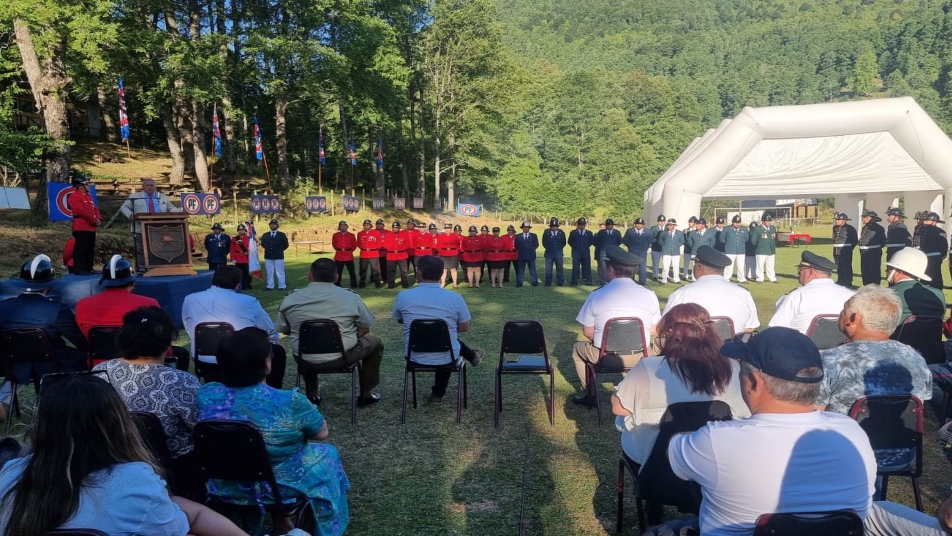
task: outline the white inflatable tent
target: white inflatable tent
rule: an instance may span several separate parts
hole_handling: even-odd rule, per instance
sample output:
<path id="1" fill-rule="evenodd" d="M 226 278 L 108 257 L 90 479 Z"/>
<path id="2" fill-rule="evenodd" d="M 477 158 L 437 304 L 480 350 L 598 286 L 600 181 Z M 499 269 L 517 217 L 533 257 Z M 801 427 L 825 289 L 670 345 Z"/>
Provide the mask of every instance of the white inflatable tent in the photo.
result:
<path id="1" fill-rule="evenodd" d="M 813 197 L 834 197 L 837 211 L 846 213 L 857 223 L 864 208 L 877 211 L 882 218 L 886 209 L 904 198 L 907 217 L 921 210 L 935 211 L 947 222 L 952 206 L 952 141 L 911 97 L 835 103 L 759 108 L 746 107 L 735 119 L 724 120 L 718 127 L 695 139 L 673 164 L 644 194 L 645 221 L 652 224 L 659 214 L 676 219 L 683 228 L 689 217 L 700 213 L 702 199 L 767 199 Z"/>

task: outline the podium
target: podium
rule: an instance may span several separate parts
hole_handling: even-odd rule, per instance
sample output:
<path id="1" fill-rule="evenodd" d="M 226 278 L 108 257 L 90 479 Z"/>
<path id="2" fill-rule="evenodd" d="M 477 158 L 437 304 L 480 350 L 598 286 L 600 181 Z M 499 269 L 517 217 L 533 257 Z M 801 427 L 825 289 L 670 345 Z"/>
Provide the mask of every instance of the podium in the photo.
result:
<path id="1" fill-rule="evenodd" d="M 156 213 L 152 214 L 137 214 L 136 219 L 140 224 L 145 265 L 148 271 L 142 276 L 151 277 L 182 275 L 194 275 L 198 274 L 192 268 L 192 260 L 188 219 L 188 215 L 183 213 Z"/>

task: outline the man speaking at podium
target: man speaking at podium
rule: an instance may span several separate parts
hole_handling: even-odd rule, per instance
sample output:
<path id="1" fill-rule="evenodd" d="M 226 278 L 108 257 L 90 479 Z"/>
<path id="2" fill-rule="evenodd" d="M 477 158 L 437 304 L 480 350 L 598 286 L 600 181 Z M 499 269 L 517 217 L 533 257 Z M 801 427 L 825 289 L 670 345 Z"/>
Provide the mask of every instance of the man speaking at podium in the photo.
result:
<path id="1" fill-rule="evenodd" d="M 132 193 L 123 204 L 120 209 L 124 216 L 131 220 L 136 256 L 136 271 L 143 274 L 146 270 L 140 221 L 136 221 L 137 215 L 146 214 L 177 212 L 183 211 L 171 203 L 168 196 L 156 191 L 156 183 L 154 179 L 144 178 L 142 182 L 142 191 Z"/>

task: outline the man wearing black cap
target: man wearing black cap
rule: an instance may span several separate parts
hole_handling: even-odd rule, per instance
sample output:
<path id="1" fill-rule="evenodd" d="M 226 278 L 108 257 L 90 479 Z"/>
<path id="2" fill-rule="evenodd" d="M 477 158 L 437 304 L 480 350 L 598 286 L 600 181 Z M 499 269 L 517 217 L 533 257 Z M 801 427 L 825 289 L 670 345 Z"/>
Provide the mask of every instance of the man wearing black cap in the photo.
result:
<path id="1" fill-rule="evenodd" d="M 837 269 L 837 279 L 836 283 L 847 288 L 852 288 L 853 270 L 853 252 L 858 240 L 856 228 L 847 223 L 850 219 L 847 214 L 841 212 L 834 215 L 833 240 L 833 254 Z"/>
<path id="2" fill-rule="evenodd" d="M 730 263 L 730 258 L 707 245 L 698 246 L 694 259 L 695 264 L 692 272 L 697 281 L 674 291 L 668 299 L 663 315 L 675 306 L 684 303 L 695 303 L 705 308 L 712 317 L 729 317 L 733 325 L 735 334 L 750 332 L 760 326 L 756 306 L 750 293 L 747 289 L 724 280 L 723 271 Z"/>
<path id="3" fill-rule="evenodd" d="M 769 213 L 764 213 L 761 219 L 761 224 L 755 231 L 751 233 L 751 242 L 755 249 L 756 261 L 756 282 L 761 283 L 767 280 L 773 283 L 778 283 L 775 272 L 776 242 L 778 230 L 772 223 L 772 217 Z"/>
<path id="4" fill-rule="evenodd" d="M 398 221 L 393 221 L 391 232 L 386 235 L 384 242 L 387 252 L 386 257 L 387 261 L 388 283 L 388 288 L 393 289 L 395 285 L 398 270 L 403 288 L 409 288 L 410 284 L 408 269 L 408 251 L 410 247 L 409 239 L 409 235 L 401 230 L 401 223 Z"/>
<path id="5" fill-rule="evenodd" d="M 638 283 L 644 286 L 647 284 L 647 267 L 648 251 L 651 246 L 652 241 L 652 237 L 649 231 L 644 228 L 645 224 L 644 219 L 639 217 L 635 220 L 634 227 L 627 230 L 623 239 L 623 243 L 628 249 L 631 254 L 646 260 L 638 265 Z"/>
<path id="6" fill-rule="evenodd" d="M 861 261 L 861 272 L 863 285 L 873 284 L 877 285 L 881 284 L 882 274 L 881 266 L 882 262 L 882 251 L 886 243 L 886 234 L 884 229 L 878 222 L 882 220 L 875 211 L 867 211 L 863 217 L 864 224 L 859 240 L 859 246 Z"/>
<path id="7" fill-rule="evenodd" d="M 813 512 L 850 509 L 864 519 L 871 508 L 877 469 L 876 460 L 866 434 L 856 421 L 844 415 L 816 411 L 813 406 L 823 379 L 823 364 L 817 347 L 805 336 L 787 328 L 769 328 L 746 343 L 728 343 L 720 352 L 741 362 L 740 376 L 743 397 L 753 415 L 747 419 L 712 422 L 692 433 L 676 435 L 669 444 L 668 457 L 674 474 L 682 479 L 697 482 L 701 487 L 703 497 L 698 520 L 677 520 L 653 529 L 647 534 L 677 534 L 680 527 L 695 525 L 701 534 L 751 534 L 759 516 L 766 512 Z"/>
<path id="8" fill-rule="evenodd" d="M 715 242 L 713 247 L 718 251 L 724 253 L 724 244 L 721 240 L 721 237 L 726 221 L 724 217 L 718 216 L 715 221 Z"/>
<path id="9" fill-rule="evenodd" d="M 589 295 L 577 316 L 576 321 L 582 325 L 586 341 L 576 342 L 573 348 L 573 358 L 584 395 L 573 398 L 574 403 L 591 407 L 595 405 L 595 395 L 589 391 L 586 379 L 585 362 L 596 363 L 598 360 L 604 326 L 609 319 L 617 317 L 638 317 L 643 322 L 645 341 L 650 341 L 650 334 L 660 318 L 660 305 L 655 293 L 637 284 L 633 279 L 635 267 L 645 261 L 627 252 L 617 245 L 609 245 L 606 249 L 607 262 L 606 271 L 607 282 L 606 286 Z M 644 354 L 618 355 L 626 369 L 634 366 Z"/>
<path id="10" fill-rule="evenodd" d="M 651 240 L 652 279 L 657 281 L 659 278 L 662 256 L 661 249 L 660 236 L 666 229 L 666 217 L 662 214 L 657 217 L 657 223 L 649 229 Z"/>
<path id="11" fill-rule="evenodd" d="M 936 224 L 943 223 L 938 214 L 934 212 L 928 212 L 921 221 L 922 226 L 914 240 L 914 246 L 921 250 L 928 258 L 928 266 L 925 273 L 932 279 L 926 283 L 935 288 L 942 290 L 944 285 L 941 267 L 943 261 L 948 253 L 949 245 L 945 230 Z M 918 244 L 915 239 L 918 238 Z M 949 269 L 952 270 L 952 264 Z"/>
<path id="12" fill-rule="evenodd" d="M 334 233 L 332 237 L 332 246 L 335 252 L 334 261 L 336 266 L 337 274 L 336 286 L 342 286 L 342 275 L 345 268 L 347 269 L 350 280 L 350 288 L 358 288 L 358 283 L 355 273 L 354 252 L 357 248 L 357 240 L 354 234 L 349 231 L 349 226 L 346 221 L 341 220 L 338 225 L 338 232 Z"/>
<path id="13" fill-rule="evenodd" d="M 204 244 L 207 254 L 207 261 L 210 270 L 215 270 L 222 266 L 227 265 L 227 259 L 231 246 L 231 237 L 224 233 L 221 223 L 215 223 L 211 229 L 213 232 L 207 235 L 204 240 Z"/>
<path id="14" fill-rule="evenodd" d="M 68 195 L 68 204 L 73 217 L 72 224 L 72 235 L 75 239 L 73 254 L 74 273 L 81 275 L 93 274 L 95 250 L 96 232 L 103 221 L 99 210 L 93 203 L 93 199 L 88 189 L 89 180 L 81 175 L 75 175 L 72 179 L 73 192 Z"/>
<path id="15" fill-rule="evenodd" d="M 264 254 L 266 273 L 266 286 L 265 290 L 269 291 L 274 289 L 274 278 L 277 277 L 277 286 L 279 290 L 286 290 L 286 282 L 284 262 L 284 252 L 289 246 L 287 235 L 279 230 L 279 223 L 277 219 L 272 219 L 269 223 L 270 231 L 263 234 L 260 239 Z"/>
<path id="16" fill-rule="evenodd" d="M 718 240 L 723 247 L 723 251 L 733 263 L 724 270 L 724 278 L 729 281 L 735 266 L 737 281 L 741 283 L 746 282 L 745 270 L 746 262 L 746 245 L 750 239 L 750 232 L 746 226 L 742 225 L 742 218 L 738 215 L 734 215 L 731 226 L 723 228 Z"/>
<path id="17" fill-rule="evenodd" d="M 605 228 L 599 230 L 595 237 L 595 244 L 596 258 L 598 265 L 599 284 L 603 286 L 608 283 L 606 272 L 607 258 L 606 250 L 609 245 L 621 246 L 622 242 L 622 237 L 619 231 L 614 228 L 615 221 L 611 218 L 605 219 Z"/>
<path id="18" fill-rule="evenodd" d="M 555 269 L 556 283 L 560 286 L 564 286 L 565 282 L 564 275 L 564 248 L 566 245 L 566 236 L 563 230 L 560 229 L 560 222 L 558 218 L 554 217 L 550 219 L 549 230 L 543 233 L 542 243 L 544 250 L 545 278 L 545 286 L 551 286 L 553 279 L 553 266 Z"/>
<path id="19" fill-rule="evenodd" d="M 524 221 L 521 226 L 522 233 L 515 235 L 514 243 L 518 256 L 516 266 L 516 287 L 521 287 L 524 280 L 526 268 L 528 267 L 531 286 L 538 286 L 538 280 L 536 266 L 536 252 L 539 246 L 538 236 L 530 232 L 531 224 L 529 221 Z"/>
<path id="20" fill-rule="evenodd" d="M 568 239 L 568 243 L 571 248 L 572 263 L 571 286 L 577 286 L 581 275 L 582 282 L 587 285 L 593 285 L 591 265 L 591 248 L 594 243 L 594 235 L 591 231 L 586 229 L 587 221 L 583 216 L 576 221 L 576 228 L 569 233 Z"/>
<path id="21" fill-rule="evenodd" d="M 684 243 L 682 253 L 682 271 L 683 269 L 682 278 L 686 280 L 689 278 L 690 272 L 690 264 L 693 257 L 693 245 L 697 231 L 697 217 L 691 216 L 688 221 L 688 228 L 683 230 L 684 236 Z"/>
<path id="22" fill-rule="evenodd" d="M 378 231 L 374 229 L 370 218 L 363 221 L 363 229 L 357 235 L 357 242 L 360 249 L 359 282 L 359 288 L 366 288 L 366 279 L 368 268 L 370 269 L 372 282 L 378 289 L 382 287 L 382 282 L 380 270 L 380 249 L 382 246 L 382 239 Z"/>
<path id="23" fill-rule="evenodd" d="M 912 237 L 903 221 L 905 217 L 901 208 L 895 207 L 890 207 L 886 213 L 886 219 L 888 223 L 888 227 L 886 233 L 886 261 L 888 262 L 895 253 L 911 245 L 912 241 Z"/>
<path id="24" fill-rule="evenodd" d="M 684 243 L 684 235 L 681 231 L 677 230 L 677 221 L 673 218 L 666 221 L 666 230 L 660 235 L 658 240 L 662 248 L 662 263 L 661 284 L 666 284 L 669 270 L 675 283 L 680 283 L 680 278 L 679 263 L 681 256 L 681 249 Z"/>
<path id="25" fill-rule="evenodd" d="M 831 276 L 836 267 L 833 262 L 810 251 L 804 251 L 801 255 L 801 261 L 797 266 L 800 287 L 783 296 L 777 301 L 775 312 L 768 326 L 779 326 L 791 328 L 806 334 L 813 319 L 819 315 L 839 315 L 846 301 L 856 294 L 851 290 L 835 284 Z"/>

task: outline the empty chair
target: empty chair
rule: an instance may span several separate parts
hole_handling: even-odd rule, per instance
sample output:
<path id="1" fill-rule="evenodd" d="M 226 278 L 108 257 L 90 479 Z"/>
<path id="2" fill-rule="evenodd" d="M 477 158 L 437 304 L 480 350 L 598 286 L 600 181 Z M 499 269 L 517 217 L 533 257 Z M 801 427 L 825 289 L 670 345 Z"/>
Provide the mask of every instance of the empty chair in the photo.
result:
<path id="1" fill-rule="evenodd" d="M 642 320 L 636 317 L 618 317 L 607 320 L 604 326 L 598 361 L 597 363 L 586 362 L 586 383 L 590 395 L 594 396 L 598 421 L 600 425 L 602 421 L 598 384 L 598 373 L 624 373 L 630 370 L 619 356 L 640 353 L 644 354 L 647 350 L 647 342 L 644 335 L 644 329 Z"/>
<path id="2" fill-rule="evenodd" d="M 358 381 L 360 370 L 360 361 L 348 364 L 345 358 L 346 351 L 343 344 L 339 326 L 335 321 L 324 319 L 306 321 L 300 325 L 298 348 L 294 355 L 298 370 L 296 383 L 299 387 L 301 375 L 340 374 L 351 374 L 351 420 L 352 424 L 356 423 L 357 411 Z M 318 364 L 308 362 L 299 357 L 308 354 L 324 354 L 335 356 L 326 362 Z M 319 387 L 316 391 L 319 397 Z"/>
<path id="3" fill-rule="evenodd" d="M 840 315 L 817 315 L 813 319 L 806 335 L 816 344 L 820 351 L 838 346 L 846 342 L 846 336 L 839 329 L 838 321 Z"/>
<path id="4" fill-rule="evenodd" d="M 838 511 L 807 513 L 778 513 L 764 514 L 758 517 L 754 531 L 752 536 L 862 536 L 865 532 L 863 520 L 854 512 L 849 510 L 836 510 Z"/>
<path id="5" fill-rule="evenodd" d="M 39 328 L 20 328 L 3 330 L 3 343 L 2 348 L 4 359 L 4 374 L 11 385 L 12 393 L 10 401 L 11 415 L 7 417 L 6 435 L 8 435 L 15 416 L 20 415 L 17 392 L 19 385 L 33 383 L 36 393 L 39 394 L 42 369 L 36 365 L 44 365 L 51 366 L 54 370 L 59 369 L 59 364 L 45 331 Z"/>
<path id="6" fill-rule="evenodd" d="M 942 343 L 943 321 L 941 317 L 933 316 L 921 316 L 911 315 L 896 329 L 891 338 L 908 345 L 918 351 L 925 359 L 928 364 L 937 364 L 946 362 L 945 350 Z"/>
<path id="7" fill-rule="evenodd" d="M 196 354 L 195 358 L 196 374 L 203 382 L 217 381 L 218 377 L 217 355 L 219 342 L 226 336 L 234 332 L 232 325 L 226 322 L 202 322 L 195 327 L 195 338 L 194 345 Z"/>
<path id="8" fill-rule="evenodd" d="M 724 342 L 729 342 L 733 340 L 735 335 L 734 326 L 732 320 L 728 317 L 719 316 L 717 317 L 711 317 L 711 321 Z"/>
<path id="9" fill-rule="evenodd" d="M 466 361 L 455 356 L 448 326 L 445 321 L 437 319 L 417 319 L 412 322 L 409 331 L 406 359 L 405 378 L 403 394 L 401 423 L 406 424 L 408 390 L 412 379 L 413 408 L 417 408 L 416 372 L 457 372 L 458 378 L 457 423 L 461 422 L 462 409 L 467 406 Z M 423 364 L 413 361 L 413 355 L 418 353 L 439 353 L 447 355 L 448 363 L 437 365 Z"/>
<path id="10" fill-rule="evenodd" d="M 103 362 L 120 357 L 116 341 L 116 334 L 119 328 L 115 326 L 94 326 L 88 330 L 87 339 L 89 344 L 88 349 L 88 367 L 91 368 Z"/>
<path id="11" fill-rule="evenodd" d="M 494 426 L 499 427 L 499 415 L 502 410 L 502 374 L 540 374 L 549 376 L 549 410 L 550 424 L 554 427 L 555 410 L 554 387 L 554 370 L 549 358 L 546 347 L 543 328 L 540 322 L 533 320 L 510 320 L 504 325 L 500 354 L 500 360 L 495 372 L 494 407 Z"/>

